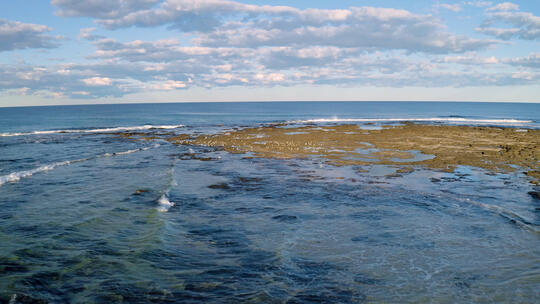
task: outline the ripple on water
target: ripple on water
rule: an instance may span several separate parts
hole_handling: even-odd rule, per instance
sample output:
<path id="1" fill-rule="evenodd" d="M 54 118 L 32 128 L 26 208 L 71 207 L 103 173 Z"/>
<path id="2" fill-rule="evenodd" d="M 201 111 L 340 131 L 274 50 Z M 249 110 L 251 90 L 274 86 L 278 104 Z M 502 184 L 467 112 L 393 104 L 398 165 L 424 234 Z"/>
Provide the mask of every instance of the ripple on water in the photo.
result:
<path id="1" fill-rule="evenodd" d="M 243 155 L 223 155 L 219 162 L 177 158 L 180 148 L 164 146 L 146 155 L 135 153 L 97 160 L 89 167 L 69 166 L 70 170 L 54 170 L 48 177 L 51 182 L 26 193 L 23 201 L 16 186 L 2 188 L 9 203 L 0 202 L 0 242 L 0 291 L 0 301 L 8 301 L 15 293 L 52 302 L 211 302 L 256 302 L 305 303 L 309 302 L 352 303 L 367 301 L 384 302 L 420 302 L 430 298 L 441 302 L 513 301 L 529 302 L 538 296 L 537 288 L 540 272 L 535 267 L 538 257 L 538 235 L 497 215 L 495 207 L 514 213 L 533 225 L 529 214 L 515 207 L 518 201 L 532 211 L 536 205 L 521 186 L 501 188 L 503 182 L 495 177 L 484 178 L 477 172 L 459 172 L 454 176 L 422 169 L 389 179 L 373 172 L 357 172 L 357 168 L 328 166 L 313 160 L 242 159 Z M 176 203 L 165 216 L 155 210 L 162 205 L 162 200 Z M 71 177 L 70 184 L 55 183 L 66 178 Z M 505 175 L 506 181 L 514 181 L 514 177 Z M 116 167 L 116 174 L 106 169 Z M 432 184 L 431 177 L 441 180 Z"/>

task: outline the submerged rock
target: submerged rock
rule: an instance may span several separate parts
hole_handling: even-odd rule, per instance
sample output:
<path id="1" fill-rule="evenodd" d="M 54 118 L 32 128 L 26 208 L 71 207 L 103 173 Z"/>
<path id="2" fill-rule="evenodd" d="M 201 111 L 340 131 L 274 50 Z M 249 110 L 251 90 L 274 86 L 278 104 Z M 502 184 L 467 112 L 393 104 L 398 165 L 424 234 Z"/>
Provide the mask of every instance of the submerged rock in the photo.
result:
<path id="1" fill-rule="evenodd" d="M 254 177 L 238 177 L 239 181 L 243 183 L 258 183 L 262 181 L 262 178 Z"/>
<path id="2" fill-rule="evenodd" d="M 298 219 L 297 216 L 291 215 L 278 215 L 271 218 L 273 219 L 282 222 L 293 222 L 297 220 Z"/>
<path id="3" fill-rule="evenodd" d="M 540 191 L 531 191 L 527 193 L 532 196 L 534 198 L 538 200 L 540 200 Z"/>
<path id="4" fill-rule="evenodd" d="M 362 274 L 358 274 L 354 277 L 354 281 L 357 283 L 367 285 L 374 285 L 381 284 L 382 281 L 378 279 L 372 278 L 368 276 Z"/>
<path id="5" fill-rule="evenodd" d="M 135 195 L 141 195 L 148 192 L 150 191 L 147 189 L 138 189 L 132 194 Z"/>
<path id="6" fill-rule="evenodd" d="M 21 273 L 28 272 L 29 268 L 20 262 L 18 257 L 5 258 L 1 257 L 0 258 L 0 273 L 6 274 L 11 273 Z"/>
<path id="7" fill-rule="evenodd" d="M 194 157 L 194 159 L 196 159 L 200 161 L 215 161 L 220 160 L 220 158 L 210 157 Z"/>
<path id="8" fill-rule="evenodd" d="M 404 167 L 399 169 L 395 172 L 400 173 L 410 173 L 414 171 L 415 170 L 411 167 Z"/>
<path id="9" fill-rule="evenodd" d="M 215 184 L 208 186 L 208 188 L 213 189 L 230 189 L 230 186 L 226 183 L 217 183 L 219 184 Z"/>
<path id="10" fill-rule="evenodd" d="M 540 170 L 533 170 L 525 172 L 525 174 L 534 179 L 530 182 L 533 184 L 537 184 L 536 185 L 540 184 Z"/>

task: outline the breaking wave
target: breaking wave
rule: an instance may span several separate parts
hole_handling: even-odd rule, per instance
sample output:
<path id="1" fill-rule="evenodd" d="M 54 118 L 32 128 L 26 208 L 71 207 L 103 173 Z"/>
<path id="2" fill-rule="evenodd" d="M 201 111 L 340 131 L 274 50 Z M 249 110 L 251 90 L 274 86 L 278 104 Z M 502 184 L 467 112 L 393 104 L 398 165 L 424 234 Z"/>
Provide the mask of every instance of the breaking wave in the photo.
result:
<path id="1" fill-rule="evenodd" d="M 51 164 L 43 165 L 39 167 L 34 169 L 16 172 L 6 175 L 0 177 L 0 186 L 6 183 L 11 182 L 16 182 L 23 178 L 31 176 L 37 173 L 53 170 L 55 168 L 60 166 L 64 166 L 68 165 L 72 163 L 79 162 L 87 160 L 88 159 L 81 159 L 77 160 L 67 161 L 53 163 Z"/>
<path id="2" fill-rule="evenodd" d="M 145 151 L 152 148 L 156 148 L 160 146 L 159 144 L 155 144 L 155 145 L 147 147 L 120 152 L 112 153 L 108 153 L 102 154 L 92 157 L 73 160 L 70 160 L 43 165 L 39 167 L 33 169 L 15 172 L 6 175 L 0 176 L 0 186 L 6 183 L 13 182 L 18 182 L 20 179 L 28 177 L 41 172 L 49 171 L 61 166 L 66 166 L 71 164 L 99 158 L 106 157 L 129 154 L 141 151 Z"/>
<path id="3" fill-rule="evenodd" d="M 174 175 L 175 177 L 174 168 L 175 168 L 174 163 L 174 161 L 168 171 L 169 180 L 169 184 L 167 188 L 163 193 L 159 199 L 157 200 L 158 204 L 157 210 L 164 213 L 169 211 L 169 209 L 175 205 L 175 203 L 170 201 L 169 198 L 169 194 L 173 187 L 177 186 L 178 185 L 176 181 Z"/>
<path id="4" fill-rule="evenodd" d="M 0 137 L 20 136 L 37 135 L 57 134 L 72 133 L 103 133 L 125 131 L 132 131 L 156 129 L 174 129 L 184 127 L 184 125 L 143 125 L 141 126 L 117 127 L 108 128 L 90 129 L 77 129 L 55 130 L 36 131 L 28 132 L 0 133 Z"/>
<path id="5" fill-rule="evenodd" d="M 102 155 L 98 155 L 97 158 L 101 157 L 105 157 L 121 155 L 125 155 L 135 153 L 140 151 L 144 151 L 148 150 L 152 148 L 156 148 L 160 147 L 160 144 L 155 144 L 152 146 L 142 148 L 134 149 L 120 152 L 106 153 Z"/>
<path id="6" fill-rule="evenodd" d="M 167 212 L 171 207 L 175 205 L 175 203 L 170 201 L 166 194 L 164 194 L 159 198 L 158 202 L 159 206 L 158 206 L 157 210 L 161 212 Z"/>
<path id="7" fill-rule="evenodd" d="M 474 119 L 458 117 L 446 117 L 442 118 L 438 117 L 428 118 L 339 118 L 333 117 L 335 118 L 312 119 L 306 120 L 289 121 L 289 123 L 314 123 L 337 122 L 401 122 L 405 121 L 428 122 L 436 122 L 459 123 L 484 124 L 523 124 L 532 123 L 533 121 L 529 120 L 507 119 Z"/>

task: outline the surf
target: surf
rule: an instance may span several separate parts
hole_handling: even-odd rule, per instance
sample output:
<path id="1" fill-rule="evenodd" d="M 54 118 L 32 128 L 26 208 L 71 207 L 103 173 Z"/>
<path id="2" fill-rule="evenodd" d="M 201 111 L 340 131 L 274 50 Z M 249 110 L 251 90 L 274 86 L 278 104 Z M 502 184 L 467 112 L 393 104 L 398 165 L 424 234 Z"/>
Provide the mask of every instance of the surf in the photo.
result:
<path id="1" fill-rule="evenodd" d="M 77 133 L 108 133 L 112 132 L 133 131 L 139 131 L 157 129 L 175 129 L 184 127 L 184 125 L 143 125 L 141 126 L 113 127 L 109 128 L 85 129 L 75 129 L 53 130 L 39 130 L 28 132 L 16 132 L 10 133 L 8 132 L 4 133 L 0 133 L 0 137 L 26 136 L 33 135 L 47 135 L 54 134 Z"/>
<path id="2" fill-rule="evenodd" d="M 37 173 L 49 171 L 55 169 L 56 167 L 69 165 L 73 163 L 80 162 L 87 160 L 88 159 L 78 159 L 80 160 L 75 160 L 58 162 L 41 166 L 34 169 L 27 170 L 15 172 L 8 174 L 9 175 L 0 176 L 0 186 L 6 183 L 13 182 L 17 182 L 23 178 L 29 177 Z"/>
<path id="3" fill-rule="evenodd" d="M 365 123 L 374 122 L 403 122 L 407 121 L 420 122 L 435 122 L 458 123 L 483 124 L 520 124 L 518 125 L 526 124 L 534 122 L 530 120 L 506 119 L 477 119 L 457 117 L 445 117 L 443 118 L 439 117 L 417 118 L 340 118 L 334 117 L 330 118 L 311 119 L 303 120 L 289 121 L 289 123 L 317 123 L 340 122 L 367 122 Z"/>
<path id="4" fill-rule="evenodd" d="M 125 151 L 101 154 L 93 157 L 62 161 L 60 162 L 56 162 L 40 166 L 36 168 L 32 169 L 14 172 L 6 175 L 0 176 L 0 186 L 9 183 L 17 182 L 24 178 L 30 177 L 38 173 L 49 171 L 53 170 L 58 167 L 71 165 L 72 164 L 105 157 L 118 156 L 130 154 L 135 153 L 141 151 L 146 151 L 153 148 L 158 148 L 161 144 L 154 144 L 154 145 L 142 148 L 134 149 Z"/>
<path id="5" fill-rule="evenodd" d="M 158 205 L 156 209 L 160 212 L 164 213 L 168 212 L 171 207 L 175 206 L 175 202 L 171 202 L 169 198 L 171 190 L 176 186 L 178 185 L 178 184 L 175 178 L 175 163 L 174 160 L 171 164 L 171 166 L 168 171 L 169 181 L 167 188 L 164 191 L 160 197 L 157 201 Z"/>

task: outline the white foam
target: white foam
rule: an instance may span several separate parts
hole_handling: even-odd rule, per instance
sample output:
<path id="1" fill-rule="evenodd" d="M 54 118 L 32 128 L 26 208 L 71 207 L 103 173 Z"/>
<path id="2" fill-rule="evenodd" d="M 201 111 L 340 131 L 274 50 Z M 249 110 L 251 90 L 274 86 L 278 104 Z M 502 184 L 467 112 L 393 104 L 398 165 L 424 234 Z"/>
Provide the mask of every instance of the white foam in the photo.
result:
<path id="1" fill-rule="evenodd" d="M 140 151 L 144 151 L 149 149 L 152 147 L 147 147 L 145 148 L 141 148 L 135 149 L 119 152 L 106 153 L 102 155 L 98 155 L 97 158 L 102 157 L 108 157 L 112 156 L 125 155 L 135 153 Z"/>
<path id="2" fill-rule="evenodd" d="M 141 147 L 140 149 L 136 149 L 120 152 L 115 153 L 115 155 L 123 155 L 130 154 L 144 150 Z"/>
<path id="3" fill-rule="evenodd" d="M 55 134 L 68 133 L 103 133 L 123 131 L 150 130 L 148 129 L 174 129 L 184 127 L 183 125 L 145 125 L 141 126 L 117 127 L 110 128 L 90 129 L 76 129 L 58 130 L 38 131 L 26 132 L 4 133 L 0 133 L 0 137 L 18 136 L 39 135 Z"/>
<path id="4" fill-rule="evenodd" d="M 289 121 L 289 123 L 314 123 L 337 122 L 401 122 L 406 121 L 429 122 L 437 122 L 460 123 L 485 124 L 523 124 L 532 123 L 531 120 L 503 119 L 475 119 L 452 117 L 454 118 L 442 118 L 434 117 L 432 118 L 348 118 L 330 118 L 302 120 L 293 121 Z"/>
<path id="5" fill-rule="evenodd" d="M 60 162 L 44 165 L 34 169 L 16 172 L 6 175 L 0 177 L 0 186 L 6 183 L 11 182 L 18 182 L 21 178 L 25 178 L 33 175 L 37 173 L 53 170 L 55 168 L 61 166 L 65 166 L 75 162 L 81 162 L 87 159 L 78 159 L 80 160 L 66 161 Z"/>
<path id="6" fill-rule="evenodd" d="M 129 150 L 120 152 L 106 153 L 102 155 L 96 156 L 99 157 L 107 157 L 121 155 L 125 155 L 135 153 L 141 151 L 146 151 L 153 148 L 157 148 L 160 147 L 160 144 L 154 144 L 153 146 L 149 146 L 147 147 Z"/>
<path id="7" fill-rule="evenodd" d="M 175 203 L 170 201 L 168 197 L 170 192 L 172 188 L 178 186 L 178 184 L 175 178 L 174 177 L 174 173 L 175 169 L 174 164 L 173 162 L 172 164 L 168 171 L 168 175 L 170 179 L 169 184 L 167 188 L 160 198 L 158 200 L 158 204 L 157 211 L 162 212 L 164 213 L 169 211 L 169 209 L 175 205 Z"/>
<path id="8" fill-rule="evenodd" d="M 129 154 L 141 151 L 145 151 L 153 148 L 157 148 L 161 145 L 155 144 L 152 146 L 142 148 L 129 150 L 121 152 L 111 153 L 107 153 L 99 155 L 89 158 L 85 158 L 73 160 L 70 160 L 44 165 L 33 169 L 15 172 L 2 176 L 0 176 L 0 186 L 6 183 L 11 182 L 17 182 L 23 178 L 29 177 L 37 173 L 48 171 L 55 169 L 56 167 L 69 165 L 73 163 L 81 162 L 89 160 L 93 158 L 98 158 Z"/>
<path id="9" fill-rule="evenodd" d="M 163 194 L 158 201 L 159 205 L 157 209 L 158 211 L 163 212 L 167 212 L 171 207 L 175 205 L 175 203 L 170 201 L 167 196 L 166 194 Z"/>

